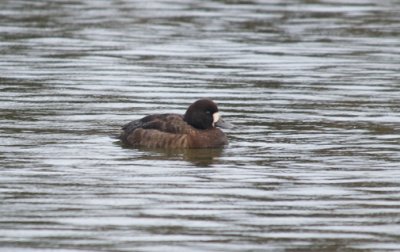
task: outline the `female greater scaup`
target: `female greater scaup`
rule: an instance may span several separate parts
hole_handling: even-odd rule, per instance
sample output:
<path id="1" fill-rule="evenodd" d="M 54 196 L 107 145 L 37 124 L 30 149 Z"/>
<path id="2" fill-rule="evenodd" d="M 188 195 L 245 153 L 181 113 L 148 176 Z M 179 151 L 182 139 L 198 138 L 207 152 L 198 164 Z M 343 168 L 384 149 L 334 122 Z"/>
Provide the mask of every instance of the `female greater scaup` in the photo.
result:
<path id="1" fill-rule="evenodd" d="M 229 124 L 224 122 L 220 117 L 217 106 L 212 100 L 206 99 L 202 99 L 191 104 L 184 115 L 172 114 L 156 114 L 147 116 L 141 119 L 130 122 L 122 127 L 122 131 L 119 137 L 121 141 L 125 144 L 138 147 L 174 149 L 181 148 L 217 148 L 222 147 L 228 143 L 227 137 L 218 127 L 229 127 Z"/>

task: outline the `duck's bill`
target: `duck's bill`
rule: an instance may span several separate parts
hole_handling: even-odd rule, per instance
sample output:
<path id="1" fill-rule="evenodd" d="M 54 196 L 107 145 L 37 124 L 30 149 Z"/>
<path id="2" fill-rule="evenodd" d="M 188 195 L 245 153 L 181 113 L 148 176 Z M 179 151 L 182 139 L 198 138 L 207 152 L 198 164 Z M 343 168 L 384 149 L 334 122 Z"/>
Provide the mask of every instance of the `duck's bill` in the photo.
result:
<path id="1" fill-rule="evenodd" d="M 216 128 L 217 127 L 228 129 L 229 129 L 233 128 L 233 124 L 230 123 L 224 120 L 220 117 L 219 116 L 219 120 L 215 123 Z"/>

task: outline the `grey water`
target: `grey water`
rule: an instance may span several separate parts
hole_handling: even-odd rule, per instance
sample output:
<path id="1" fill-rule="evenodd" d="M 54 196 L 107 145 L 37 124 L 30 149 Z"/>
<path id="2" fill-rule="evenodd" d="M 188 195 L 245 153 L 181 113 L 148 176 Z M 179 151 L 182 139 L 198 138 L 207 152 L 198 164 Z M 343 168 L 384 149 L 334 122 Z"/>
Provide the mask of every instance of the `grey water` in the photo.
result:
<path id="1" fill-rule="evenodd" d="M 218 0 L 213 1 L 177 0 L 127 1 L 59 0 L 54 1 L 2 0 L 0 11 L 0 251 L 400 251 L 400 1 L 360 1 L 300 0 L 296 1 Z M 167 151 L 125 148 L 113 137 L 125 123 L 152 113 L 183 113 L 189 104 L 202 97 L 212 98 L 218 103 L 222 116 L 236 127 L 225 131 L 231 144 L 220 150 Z"/>

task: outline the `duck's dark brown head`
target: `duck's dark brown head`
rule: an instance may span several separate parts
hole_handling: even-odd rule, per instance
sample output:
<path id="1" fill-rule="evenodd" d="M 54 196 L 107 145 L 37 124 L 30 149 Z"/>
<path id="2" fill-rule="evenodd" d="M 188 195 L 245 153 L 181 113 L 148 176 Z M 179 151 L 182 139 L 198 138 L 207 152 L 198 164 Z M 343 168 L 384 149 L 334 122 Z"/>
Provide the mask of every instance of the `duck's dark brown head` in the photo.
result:
<path id="1" fill-rule="evenodd" d="M 189 124 L 195 128 L 204 130 L 205 129 L 209 129 L 215 127 L 219 119 L 218 107 L 212 100 L 206 99 L 198 100 L 189 106 L 184 116 L 184 120 Z"/>

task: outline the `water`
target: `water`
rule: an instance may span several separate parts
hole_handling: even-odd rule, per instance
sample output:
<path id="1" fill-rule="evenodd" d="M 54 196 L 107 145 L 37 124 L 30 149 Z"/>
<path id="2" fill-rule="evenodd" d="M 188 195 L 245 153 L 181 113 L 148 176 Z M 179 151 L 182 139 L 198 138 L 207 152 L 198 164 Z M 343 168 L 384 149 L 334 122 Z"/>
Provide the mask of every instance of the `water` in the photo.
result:
<path id="1" fill-rule="evenodd" d="M 0 250 L 7 251 L 400 251 L 400 246 L 400 125 L 400 78 L 399 1 L 240 1 L 20 1 L 6 1 L 1 2 L 0 19 Z M 112 136 L 125 123 L 151 113 L 183 113 L 189 104 L 201 97 L 210 97 L 217 102 L 225 119 L 236 125 L 227 131 L 231 145 L 222 150 L 161 151 L 123 148 Z"/>

